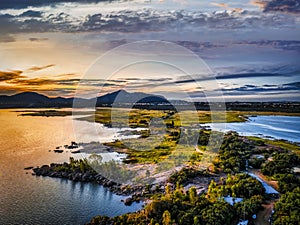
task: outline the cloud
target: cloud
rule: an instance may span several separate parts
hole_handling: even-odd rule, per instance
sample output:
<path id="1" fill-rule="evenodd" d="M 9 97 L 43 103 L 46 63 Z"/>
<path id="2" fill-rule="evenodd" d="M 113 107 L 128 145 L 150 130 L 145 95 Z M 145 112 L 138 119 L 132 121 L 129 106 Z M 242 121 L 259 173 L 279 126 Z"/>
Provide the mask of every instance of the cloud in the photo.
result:
<path id="1" fill-rule="evenodd" d="M 19 17 L 34 17 L 41 18 L 43 13 L 39 11 L 29 10 L 27 11 L 26 11 L 19 15 Z"/>
<path id="2" fill-rule="evenodd" d="M 296 13 L 296 14 L 300 13 L 300 0 L 274 0 L 268 1 L 264 0 L 261 0 L 257 1 L 253 1 L 253 4 L 259 5 L 263 10 L 265 12 L 279 12 Z"/>
<path id="3" fill-rule="evenodd" d="M 0 9 L 18 9 L 32 7 L 51 6 L 53 6 L 60 3 L 85 3 L 83 4 L 90 3 L 96 3 L 101 2 L 110 1 L 112 0 L 53 0 L 49 1 L 39 0 L 1 0 Z"/>
<path id="4" fill-rule="evenodd" d="M 251 85 L 245 85 L 240 87 L 234 88 L 226 88 L 222 89 L 223 93 L 227 95 L 236 95 L 255 94 L 269 93 L 280 92 L 280 93 L 287 92 L 291 92 L 300 94 L 300 82 L 292 82 L 294 83 L 290 83 L 278 85 L 265 85 L 261 86 Z"/>
<path id="5" fill-rule="evenodd" d="M 19 24 L 14 21 L 14 16 L 13 16 L 9 14 L 0 14 L 0 22 L 1 26 L 0 33 L 0 37 L 2 36 L 6 37 L 9 36 L 19 30 L 18 25 Z"/>
<path id="6" fill-rule="evenodd" d="M 47 38 L 38 38 L 33 37 L 29 38 L 30 41 L 35 42 L 43 41 L 50 40 Z"/>
<path id="7" fill-rule="evenodd" d="M 0 43 L 3 42 L 3 43 L 10 42 L 14 42 L 17 40 L 10 34 L 1 34 L 0 32 Z"/>
<path id="8" fill-rule="evenodd" d="M 183 30 L 193 32 L 198 29 L 205 29 L 222 30 L 263 28 L 264 27 L 280 28 L 295 27 L 295 18 L 288 16 L 281 16 L 270 14 L 261 14 L 260 12 L 250 11 L 226 10 L 208 13 L 196 11 L 192 12 L 183 10 L 171 10 L 144 8 L 144 9 L 112 11 L 108 13 L 87 14 L 79 16 L 60 12 L 52 13 L 29 10 L 17 16 L 6 14 L 0 16 L 0 22 L 2 27 L 1 34 L 12 34 L 20 32 L 26 32 L 30 33 L 35 32 L 85 32 L 96 31 L 106 33 L 123 33 L 168 32 Z"/>
<path id="9" fill-rule="evenodd" d="M 236 44 L 243 45 L 250 45 L 259 46 L 270 47 L 278 49 L 287 50 L 291 50 L 300 52 L 300 41 L 294 40 L 263 40 L 259 41 L 246 41 L 236 42 Z"/>
<path id="10" fill-rule="evenodd" d="M 24 76 L 22 76 L 23 71 L 18 70 L 15 70 L 11 71 L 0 71 L 0 82 L 8 82 L 22 78 L 26 77 Z"/>
<path id="11" fill-rule="evenodd" d="M 8 94 L 12 94 L 18 92 L 33 91 L 50 92 L 64 95 L 74 95 L 75 91 L 88 92 L 94 92 L 101 89 L 104 90 L 115 90 L 123 88 L 127 81 L 123 80 L 114 80 L 92 79 L 86 79 L 72 78 L 77 74 L 61 74 L 51 77 L 39 77 L 31 78 L 23 74 L 35 72 L 54 66 L 53 63 L 45 66 L 35 66 L 30 68 L 23 71 L 19 70 L 5 71 L 0 71 L 0 93 Z"/>
<path id="12" fill-rule="evenodd" d="M 212 5 L 224 8 L 228 8 L 228 4 L 224 3 L 213 3 L 215 2 L 211 3 L 211 5 Z"/>
<path id="13" fill-rule="evenodd" d="M 196 79 L 190 79 L 190 76 L 180 76 L 178 80 L 173 83 L 181 84 L 188 83 L 193 83 L 197 81 L 205 81 L 217 79 L 218 81 L 220 80 L 235 79 L 250 78 L 254 78 L 273 77 L 282 77 L 283 75 L 284 74 L 270 73 L 243 73 L 239 74 L 222 74 L 203 76 Z M 285 74 L 285 76 L 293 76 L 291 75 Z"/>
<path id="14" fill-rule="evenodd" d="M 34 72 L 42 70 L 55 66 L 54 64 L 48 64 L 50 65 L 40 66 L 35 66 L 30 68 L 25 71 L 27 72 Z"/>

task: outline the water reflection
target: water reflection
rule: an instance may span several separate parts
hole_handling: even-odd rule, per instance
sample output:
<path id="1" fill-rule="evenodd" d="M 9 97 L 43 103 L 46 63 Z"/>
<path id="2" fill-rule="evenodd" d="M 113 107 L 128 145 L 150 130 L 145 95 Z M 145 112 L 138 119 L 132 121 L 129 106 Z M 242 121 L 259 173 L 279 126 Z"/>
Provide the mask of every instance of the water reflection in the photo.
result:
<path id="1" fill-rule="evenodd" d="M 71 117 L 21 117 L 16 113 L 9 110 L 0 110 L 0 121 L 1 125 L 0 134 L 0 178 L 1 182 L 0 189 L 0 224 L 83 224 L 89 221 L 92 217 L 100 214 L 103 215 L 113 216 L 140 209 L 142 204 L 134 204 L 130 207 L 125 206 L 121 201 L 124 197 L 115 195 L 111 193 L 106 189 L 96 184 L 88 183 L 77 183 L 66 179 L 62 179 L 45 177 L 35 177 L 30 174 L 26 174 L 25 167 L 32 166 L 36 167 L 54 162 L 59 163 L 70 160 L 71 153 L 53 154 L 55 153 L 47 151 L 75 140 L 73 130 Z"/>

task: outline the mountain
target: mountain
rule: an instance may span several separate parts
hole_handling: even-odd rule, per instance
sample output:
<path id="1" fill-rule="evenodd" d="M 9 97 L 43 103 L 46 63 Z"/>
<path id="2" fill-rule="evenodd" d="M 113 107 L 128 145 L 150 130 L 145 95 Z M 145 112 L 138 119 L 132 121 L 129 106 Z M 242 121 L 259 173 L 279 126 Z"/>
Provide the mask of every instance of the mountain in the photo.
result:
<path id="1" fill-rule="evenodd" d="M 0 108 L 31 108 L 52 107 L 72 107 L 73 99 L 74 98 L 63 98 L 59 97 L 55 98 L 50 98 L 46 96 L 33 92 L 24 92 L 22 93 L 17 94 L 10 96 L 4 95 L 0 96 Z"/>
<path id="2" fill-rule="evenodd" d="M 168 103 L 168 99 L 167 101 L 163 96 L 146 94 L 147 93 L 138 92 L 130 93 L 124 90 L 118 90 L 120 91 L 113 92 L 97 98 L 97 105 L 108 105 L 128 103 L 131 104 L 139 103 L 142 104 L 164 103 Z"/>
<path id="3" fill-rule="evenodd" d="M 120 90 L 118 91 L 106 94 L 95 99 L 76 99 L 76 106 L 81 107 L 93 107 L 96 101 L 96 106 L 110 106 L 114 104 L 123 105 L 134 105 L 135 103 L 142 104 L 146 104 L 169 103 L 163 96 L 146 94 L 141 92 L 130 93 L 124 90 Z M 51 98 L 44 95 L 33 92 L 25 92 L 17 94 L 10 96 L 4 95 L 0 96 L 0 108 L 39 108 L 46 107 L 73 107 L 74 98 L 62 98 L 64 97 Z"/>

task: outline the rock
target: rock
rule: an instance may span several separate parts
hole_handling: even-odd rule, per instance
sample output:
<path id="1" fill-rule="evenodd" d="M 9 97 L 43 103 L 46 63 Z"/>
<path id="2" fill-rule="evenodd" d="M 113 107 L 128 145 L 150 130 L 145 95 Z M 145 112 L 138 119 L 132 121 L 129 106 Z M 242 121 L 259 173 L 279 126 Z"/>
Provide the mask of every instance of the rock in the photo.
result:
<path id="1" fill-rule="evenodd" d="M 25 167 L 24 170 L 30 170 L 34 168 L 31 166 L 27 167 Z"/>
<path id="2" fill-rule="evenodd" d="M 84 173 L 82 176 L 81 181 L 86 182 L 90 181 L 89 176 L 89 174 L 88 173 Z"/>
<path id="3" fill-rule="evenodd" d="M 130 206 L 133 202 L 133 200 L 130 196 L 129 198 L 126 198 L 124 202 L 124 203 L 126 206 Z"/>

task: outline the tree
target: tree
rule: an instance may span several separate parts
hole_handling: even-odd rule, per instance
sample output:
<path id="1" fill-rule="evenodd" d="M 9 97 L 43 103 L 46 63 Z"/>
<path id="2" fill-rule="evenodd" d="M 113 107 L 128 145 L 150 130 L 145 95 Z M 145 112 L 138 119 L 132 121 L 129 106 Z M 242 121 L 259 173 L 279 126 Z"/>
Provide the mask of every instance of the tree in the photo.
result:
<path id="1" fill-rule="evenodd" d="M 165 190 L 167 197 L 170 197 L 172 193 L 171 185 L 169 184 L 167 184 L 165 188 Z"/>
<path id="2" fill-rule="evenodd" d="M 163 216 L 162 224 L 165 225 L 171 225 L 171 215 L 169 211 L 167 210 L 166 211 L 165 210 L 163 214 L 162 218 Z"/>
<path id="3" fill-rule="evenodd" d="M 81 159 L 80 162 L 80 170 L 83 174 L 85 171 L 85 166 L 83 161 Z"/>
<path id="4" fill-rule="evenodd" d="M 275 205 L 275 212 L 273 216 L 274 224 L 273 222 L 274 225 L 289 224 L 299 224 L 300 218 L 300 188 L 298 187 L 291 192 L 287 192 L 286 194 L 282 195 L 280 199 Z"/>
<path id="5" fill-rule="evenodd" d="M 249 219 L 260 210 L 262 206 L 261 205 L 263 201 L 262 196 L 258 195 L 254 195 L 256 196 L 253 196 L 249 199 L 245 199 L 244 201 L 236 203 L 234 206 L 235 209 L 240 219 L 244 219 L 245 216 L 245 219 Z"/>
<path id="6" fill-rule="evenodd" d="M 191 187 L 189 190 L 189 196 L 190 202 L 194 205 L 196 203 L 197 197 L 197 192 L 195 187 Z"/>
<path id="7" fill-rule="evenodd" d="M 207 197 L 211 202 L 215 202 L 218 198 L 218 188 L 216 182 L 213 180 L 212 179 L 209 185 L 207 193 Z"/>
<path id="8" fill-rule="evenodd" d="M 225 202 L 217 201 L 212 205 L 202 210 L 202 212 L 201 216 L 203 220 L 203 224 L 208 225 L 230 225 L 234 224 L 235 220 L 235 213 L 232 206 Z"/>

